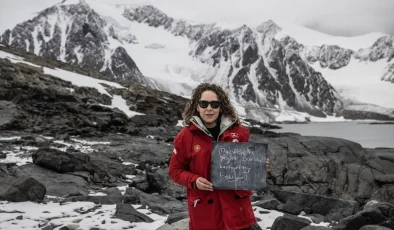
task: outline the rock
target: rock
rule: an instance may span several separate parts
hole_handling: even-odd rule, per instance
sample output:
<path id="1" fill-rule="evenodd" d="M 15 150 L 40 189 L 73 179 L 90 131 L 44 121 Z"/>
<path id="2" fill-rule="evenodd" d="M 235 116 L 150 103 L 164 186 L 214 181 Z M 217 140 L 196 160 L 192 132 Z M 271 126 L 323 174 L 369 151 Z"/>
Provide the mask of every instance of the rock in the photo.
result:
<path id="1" fill-rule="evenodd" d="M 32 177 L 23 176 L 15 177 L 7 175 L 1 172 L 0 168 L 0 200 L 5 200 L 13 202 L 36 201 L 42 201 L 46 193 L 46 187 L 40 183 Z"/>
<path id="2" fill-rule="evenodd" d="M 183 219 L 179 221 L 175 222 L 171 224 L 166 224 L 161 226 L 156 230 L 189 230 L 189 218 L 185 219 Z"/>
<path id="3" fill-rule="evenodd" d="M 313 223 L 317 224 L 321 224 L 319 223 L 324 222 L 325 218 L 324 216 L 320 214 L 316 214 L 312 213 L 313 214 L 307 214 L 303 215 L 303 216 L 311 219 Z"/>
<path id="4" fill-rule="evenodd" d="M 92 177 L 90 178 L 95 182 L 112 182 L 116 181 L 115 177 L 119 177 L 126 174 L 131 175 L 135 173 L 135 168 L 131 165 L 124 165 L 120 163 L 114 161 L 110 159 L 102 154 L 98 153 L 93 153 L 89 155 L 85 154 L 77 153 L 70 154 L 70 153 L 60 151 L 56 149 L 46 148 L 41 148 L 32 155 L 33 162 L 41 167 L 47 168 L 60 173 L 76 172 L 81 171 L 86 171 L 90 173 Z"/>
<path id="5" fill-rule="evenodd" d="M 175 223 L 173 222 L 178 222 L 180 220 L 189 218 L 189 214 L 188 211 L 184 211 L 186 212 L 182 212 L 169 214 L 167 219 L 165 223 L 170 224 Z"/>
<path id="6" fill-rule="evenodd" d="M 362 227 L 358 230 L 392 230 L 392 228 L 389 228 L 377 225 L 366 225 Z"/>
<path id="7" fill-rule="evenodd" d="M 333 220 L 339 220 L 348 216 L 354 214 L 358 207 L 357 202 L 348 200 L 344 200 L 326 197 L 307 194 L 283 191 L 272 191 L 274 195 L 277 199 L 285 204 L 281 209 L 289 209 L 286 211 L 295 211 L 296 213 L 303 210 L 307 213 L 314 213 L 324 215 L 326 220 L 330 221 Z M 285 205 L 288 204 L 288 206 Z"/>
<path id="8" fill-rule="evenodd" d="M 79 225 L 77 224 L 68 224 L 67 227 L 69 230 L 75 230 L 79 228 Z"/>
<path id="9" fill-rule="evenodd" d="M 20 171 L 24 173 L 25 175 L 29 175 L 41 183 L 45 186 L 47 191 L 47 195 L 62 197 L 74 196 L 79 195 L 88 195 L 89 191 L 88 190 L 89 186 L 87 181 L 82 178 L 81 177 L 67 174 L 63 174 L 52 171 L 48 169 L 42 168 L 34 164 L 29 164 L 19 167 Z"/>
<path id="10" fill-rule="evenodd" d="M 20 130 L 26 127 L 25 118 L 25 116 L 22 110 L 16 105 L 12 102 L 1 100 L 0 101 L 0 130 L 12 129 L 13 130 Z M 1 99 L 1 94 L 0 97 Z"/>
<path id="11" fill-rule="evenodd" d="M 115 217 L 126 221 L 135 222 L 145 222 L 150 223 L 154 221 L 149 217 L 141 213 L 134 209 L 131 205 L 119 203 L 116 207 Z"/>
<path id="12" fill-rule="evenodd" d="M 72 229 L 68 228 L 68 226 L 63 226 L 58 230 L 70 230 Z"/>
<path id="13" fill-rule="evenodd" d="M 364 205 L 363 210 L 367 210 L 375 208 L 380 202 L 375 200 L 371 200 L 369 201 Z"/>
<path id="14" fill-rule="evenodd" d="M 278 205 L 280 205 L 280 202 L 276 199 L 274 198 L 272 199 L 259 201 L 253 204 L 253 206 L 257 206 L 265 209 L 272 209 L 270 210 L 274 209 L 276 210 Z"/>
<path id="15" fill-rule="evenodd" d="M 278 210 L 286 212 L 294 215 L 298 215 L 300 212 L 304 210 L 304 209 L 305 208 L 301 207 L 294 202 L 290 200 L 288 200 L 285 204 L 281 204 L 277 206 L 277 208 Z"/>
<path id="16" fill-rule="evenodd" d="M 45 227 L 41 228 L 41 230 L 53 230 L 53 229 L 52 225 L 48 224 L 50 225 L 46 225 Z"/>
<path id="17" fill-rule="evenodd" d="M 330 230 L 331 228 L 320 226 L 308 226 L 301 229 L 302 230 Z"/>
<path id="18" fill-rule="evenodd" d="M 353 215 L 347 217 L 339 221 L 339 223 L 333 226 L 333 230 L 350 230 L 357 229 L 357 230 L 366 225 L 380 225 L 394 229 L 394 205 L 389 203 L 380 203 L 376 204 L 370 206 L 363 210 Z"/>
<path id="19" fill-rule="evenodd" d="M 284 214 L 286 215 L 276 218 L 271 228 L 273 230 L 299 230 L 307 226 L 311 223 L 309 220 L 295 216 L 291 215 L 288 215 Z"/>
<path id="20" fill-rule="evenodd" d="M 177 213 L 182 212 L 187 210 L 187 208 L 186 204 L 174 198 L 164 194 L 147 194 L 143 192 L 136 189 L 131 188 L 127 188 L 125 194 L 125 196 L 132 195 L 130 196 L 135 196 L 139 197 L 141 205 L 146 205 L 151 211 L 160 215 L 166 214 Z"/>
<path id="21" fill-rule="evenodd" d="M 78 196 L 68 197 L 63 200 L 62 203 L 73 202 L 82 202 L 80 201 L 87 202 L 92 202 L 96 204 L 116 204 L 127 201 L 127 203 L 137 204 L 138 200 L 137 198 L 133 196 L 129 196 L 125 197 L 121 195 L 119 196 L 113 196 L 107 195 L 109 196 Z"/>
<path id="22" fill-rule="evenodd" d="M 35 152 L 32 156 L 33 160 L 33 163 L 41 167 L 49 169 L 59 173 L 63 173 L 79 171 L 87 171 L 91 169 L 87 165 L 90 158 L 89 156 L 82 154 L 70 154 L 56 149 L 48 148 L 41 148 Z"/>
<path id="23" fill-rule="evenodd" d="M 182 186 L 173 182 L 169 177 L 168 172 L 168 168 L 163 169 L 161 168 L 154 172 L 148 172 L 146 176 L 149 188 L 146 189 L 151 193 L 156 192 L 163 194 L 166 194 L 172 196 L 176 198 L 184 197 L 186 192 L 186 189 Z"/>

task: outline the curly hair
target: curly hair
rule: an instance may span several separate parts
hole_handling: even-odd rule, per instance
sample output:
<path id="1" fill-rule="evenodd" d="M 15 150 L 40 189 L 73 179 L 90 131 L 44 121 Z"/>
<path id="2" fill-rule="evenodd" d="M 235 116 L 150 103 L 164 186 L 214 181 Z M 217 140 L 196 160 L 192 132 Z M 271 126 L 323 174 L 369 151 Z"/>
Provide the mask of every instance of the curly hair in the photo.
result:
<path id="1" fill-rule="evenodd" d="M 193 116 L 198 116 L 199 114 L 196 108 L 203 92 L 208 91 L 213 91 L 218 97 L 221 103 L 220 107 L 221 109 L 221 114 L 226 116 L 230 118 L 235 124 L 239 125 L 240 121 L 237 113 L 235 109 L 230 102 L 228 94 L 219 86 L 215 84 L 202 83 L 192 91 L 192 95 L 191 99 L 187 102 L 184 110 L 182 116 L 184 125 L 189 125 L 190 121 Z"/>

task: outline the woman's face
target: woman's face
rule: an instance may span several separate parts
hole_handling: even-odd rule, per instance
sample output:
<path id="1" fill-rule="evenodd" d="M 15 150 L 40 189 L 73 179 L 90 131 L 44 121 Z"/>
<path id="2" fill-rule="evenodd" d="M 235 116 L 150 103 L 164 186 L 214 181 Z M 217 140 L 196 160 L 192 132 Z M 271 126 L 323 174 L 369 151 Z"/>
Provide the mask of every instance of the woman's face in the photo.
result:
<path id="1" fill-rule="evenodd" d="M 204 91 L 201 95 L 199 102 L 197 106 L 197 110 L 203 122 L 207 128 L 212 128 L 216 126 L 216 121 L 219 115 L 220 111 L 220 104 L 219 99 L 216 93 L 212 91 Z"/>

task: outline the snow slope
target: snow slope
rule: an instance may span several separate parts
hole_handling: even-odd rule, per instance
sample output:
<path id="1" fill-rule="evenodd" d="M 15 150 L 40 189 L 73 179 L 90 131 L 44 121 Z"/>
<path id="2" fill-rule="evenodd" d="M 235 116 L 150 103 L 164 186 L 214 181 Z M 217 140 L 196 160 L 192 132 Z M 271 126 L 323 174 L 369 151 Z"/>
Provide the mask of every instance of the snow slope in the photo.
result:
<path id="1" fill-rule="evenodd" d="M 340 69 L 334 70 L 327 68 L 322 68 L 317 62 L 311 66 L 316 70 L 322 73 L 325 79 L 342 95 L 346 98 L 354 100 L 377 105 L 389 108 L 394 108 L 394 84 L 380 79 L 381 73 L 387 64 L 387 60 L 381 60 L 374 62 L 363 62 L 352 58 L 348 66 Z"/>
<path id="2" fill-rule="evenodd" d="M 154 79 L 160 89 L 180 95 L 189 96 L 192 88 L 198 85 L 199 83 L 211 78 L 216 74 L 216 69 L 209 65 L 205 64 L 193 59 L 189 54 L 192 45 L 187 38 L 180 36 L 175 36 L 161 27 L 157 28 L 151 27 L 144 23 L 132 22 L 123 17 L 124 7 L 119 7 L 114 5 L 110 5 L 92 0 L 85 0 L 85 2 L 99 14 L 112 23 L 116 24 L 120 28 L 128 28 L 136 38 L 138 44 L 121 44 L 113 40 L 111 46 L 121 46 L 125 47 L 129 54 L 136 63 L 139 69 L 145 77 Z"/>
<path id="3" fill-rule="evenodd" d="M 380 33 L 376 32 L 358 36 L 350 37 L 334 36 L 310 29 L 305 27 L 299 26 L 285 22 L 275 21 L 282 29 L 279 33 L 276 34 L 275 38 L 280 39 L 287 35 L 294 38 L 298 42 L 306 46 L 336 45 L 340 47 L 350 49 L 354 51 L 364 48 L 371 47 L 377 39 L 384 36 L 388 36 L 388 34 Z"/>

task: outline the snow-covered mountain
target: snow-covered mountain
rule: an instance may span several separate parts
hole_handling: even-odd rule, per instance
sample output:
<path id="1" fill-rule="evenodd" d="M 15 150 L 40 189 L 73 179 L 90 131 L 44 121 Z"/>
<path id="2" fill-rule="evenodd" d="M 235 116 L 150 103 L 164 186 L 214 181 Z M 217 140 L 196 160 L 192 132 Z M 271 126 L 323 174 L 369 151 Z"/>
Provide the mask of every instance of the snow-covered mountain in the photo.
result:
<path id="1" fill-rule="evenodd" d="M 128 31 L 104 19 L 99 15 L 85 2 L 81 1 L 77 4 L 69 4 L 65 1 L 64 3 L 58 4 L 44 10 L 35 17 L 18 25 L 11 30 L 7 30 L 2 36 L 2 43 L 15 47 L 21 48 L 25 50 L 47 58 L 51 58 L 76 65 L 95 69 L 118 78 L 145 84 L 146 80 L 139 70 L 135 63 L 130 57 L 125 49 L 121 46 L 117 46 L 113 41 L 121 43 L 131 43 L 135 41 L 135 37 Z"/>
<path id="2" fill-rule="evenodd" d="M 172 18 L 153 6 L 116 6 L 98 3 L 91 0 L 72 1 L 67 0 L 41 12 L 31 20 L 18 24 L 15 28 L 5 31 L 1 37 L 1 43 L 24 49 L 42 56 L 56 59 L 96 70 L 128 81 L 140 83 L 162 90 L 186 96 L 190 95 L 190 90 L 200 82 L 211 82 L 219 84 L 227 89 L 234 102 L 242 105 L 250 118 L 266 120 L 276 119 L 292 113 L 305 113 L 314 116 L 323 117 L 345 111 L 353 104 L 372 104 L 394 108 L 394 85 L 389 82 L 394 82 L 394 59 L 393 36 L 376 35 L 374 39 L 369 35 L 367 41 L 376 41 L 369 46 L 362 46 L 355 50 L 354 42 L 343 46 L 330 43 L 324 44 L 301 44 L 304 40 L 292 30 L 286 30 L 272 21 L 268 21 L 255 28 L 251 28 L 245 25 L 234 29 L 224 29 L 214 24 L 199 24 Z M 374 106 L 368 106 L 368 113 Z"/>

